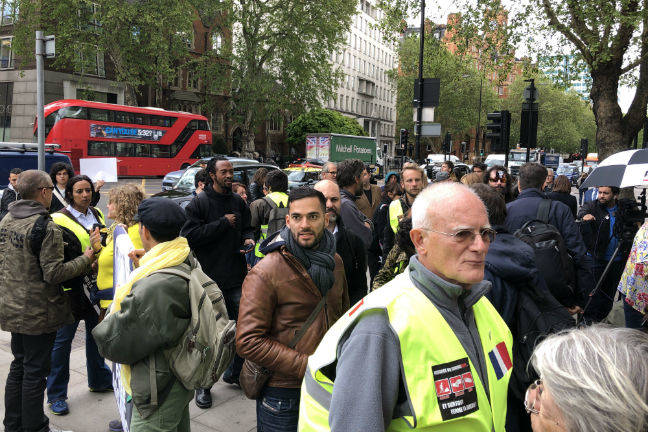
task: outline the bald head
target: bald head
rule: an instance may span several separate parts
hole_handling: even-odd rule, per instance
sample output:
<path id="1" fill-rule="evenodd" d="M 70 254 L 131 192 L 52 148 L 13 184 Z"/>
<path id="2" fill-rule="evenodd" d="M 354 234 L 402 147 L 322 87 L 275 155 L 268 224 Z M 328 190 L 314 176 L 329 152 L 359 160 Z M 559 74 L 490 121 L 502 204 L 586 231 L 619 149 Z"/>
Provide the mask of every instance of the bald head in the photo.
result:
<path id="1" fill-rule="evenodd" d="M 339 186 L 334 181 L 328 180 L 322 180 L 315 184 L 314 189 L 322 193 L 326 199 L 326 210 L 329 217 L 329 227 L 334 229 L 340 217 L 341 203 L 341 199 Z"/>

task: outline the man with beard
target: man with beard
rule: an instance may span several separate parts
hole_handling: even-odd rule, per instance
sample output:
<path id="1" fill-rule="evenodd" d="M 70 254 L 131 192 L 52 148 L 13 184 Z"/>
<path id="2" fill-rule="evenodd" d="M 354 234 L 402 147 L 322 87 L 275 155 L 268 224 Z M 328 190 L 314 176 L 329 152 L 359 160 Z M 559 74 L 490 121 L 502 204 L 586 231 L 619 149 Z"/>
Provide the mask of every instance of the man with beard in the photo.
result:
<path id="1" fill-rule="evenodd" d="M 408 212 L 417 196 L 426 186 L 425 177 L 425 172 L 417 165 L 413 163 L 405 163 L 401 172 L 401 183 L 404 193 L 400 199 L 392 201 L 389 207 L 389 222 L 391 229 L 385 230 L 385 234 L 383 240 L 383 250 L 387 256 L 394 243 L 394 238 L 398 229 L 398 224 L 403 215 Z"/>
<path id="2" fill-rule="evenodd" d="M 297 432 L 301 381 L 305 373 L 308 356 L 314 352 L 325 333 L 349 307 L 348 293 L 342 259 L 336 254 L 334 235 L 328 229 L 329 217 L 326 211 L 326 201 L 322 193 L 309 187 L 300 187 L 290 193 L 288 203 L 289 213 L 286 217 L 286 227 L 266 239 L 261 248 L 265 258 L 252 268 L 243 285 L 236 341 L 237 352 L 247 360 L 241 373 L 242 377 L 252 373 L 252 363 L 273 372 L 257 400 L 257 429 L 265 431 Z"/>
<path id="3" fill-rule="evenodd" d="M 608 186 L 598 187 L 598 199 L 584 204 L 578 213 L 578 218 L 582 219 L 581 230 L 589 254 L 592 258 L 593 266 L 592 270 L 597 281 L 600 279 L 620 240 L 615 234 L 616 213 L 618 209 L 617 200 L 620 188 Z M 585 318 L 594 322 L 598 322 L 604 319 L 612 309 L 615 293 L 625 266 L 626 258 L 617 254 L 599 290 L 595 292 L 588 307 L 584 313 Z"/>
<path id="4" fill-rule="evenodd" d="M 488 169 L 484 177 L 484 183 L 501 193 L 504 198 L 506 203 L 513 201 L 514 197 L 511 188 L 511 179 L 505 167 L 496 165 Z"/>
<path id="5" fill-rule="evenodd" d="M 363 189 L 363 180 L 367 174 L 366 169 L 362 161 L 355 159 L 341 161 L 338 165 L 338 169 L 337 182 L 341 190 L 341 208 L 340 213 L 345 222 L 346 226 L 361 238 L 366 248 L 370 247 L 373 240 L 373 221 L 364 215 L 360 210 L 356 202 Z"/>
<path id="6" fill-rule="evenodd" d="M 193 198 L 186 208 L 187 221 L 180 234 L 187 239 L 205 273 L 216 282 L 223 292 L 229 317 L 233 320 L 237 318 L 242 284 L 247 272 L 247 267 L 244 254 L 254 247 L 253 232 L 250 211 L 244 200 L 236 194 L 232 194 L 233 168 L 232 163 L 222 157 L 214 157 L 208 162 L 206 170 L 209 176 L 209 182 L 202 193 Z M 237 383 L 243 359 L 236 356 L 232 364 L 223 377 L 224 382 Z M 196 405 L 201 408 L 210 408 L 212 402 L 209 388 L 196 391 Z"/>
<path id="7" fill-rule="evenodd" d="M 329 218 L 327 229 L 334 234 L 336 242 L 336 250 L 342 259 L 344 265 L 347 283 L 349 291 L 349 298 L 350 304 L 354 304 L 367 294 L 367 281 L 366 277 L 367 261 L 367 256 L 366 249 L 361 239 L 351 231 L 346 229 L 340 216 L 341 200 L 339 186 L 335 183 L 329 180 L 323 180 L 314 185 L 314 189 L 320 191 L 324 196 L 326 200 L 326 211 Z"/>

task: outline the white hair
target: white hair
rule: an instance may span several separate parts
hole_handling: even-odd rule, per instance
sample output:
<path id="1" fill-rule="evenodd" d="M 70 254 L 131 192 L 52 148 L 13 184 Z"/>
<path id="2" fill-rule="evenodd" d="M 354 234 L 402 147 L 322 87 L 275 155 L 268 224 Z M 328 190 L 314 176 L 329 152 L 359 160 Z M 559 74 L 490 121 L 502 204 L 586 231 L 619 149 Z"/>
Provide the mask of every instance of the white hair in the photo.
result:
<path id="1" fill-rule="evenodd" d="M 648 426 L 648 334 L 636 330 L 597 325 L 581 329 L 574 329 L 550 336 L 537 346 L 531 360 L 533 366 L 543 380 L 545 387 L 562 413 L 566 423 L 566 430 L 570 432 L 592 431 L 601 432 L 616 432 L 645 431 Z"/>
<path id="2" fill-rule="evenodd" d="M 437 215 L 446 214 L 449 203 L 459 200 L 464 200 L 467 194 L 475 197 L 482 206 L 486 214 L 486 209 L 478 195 L 474 191 L 464 184 L 456 182 L 440 182 L 432 184 L 424 189 L 416 198 L 412 206 L 412 228 L 431 228 Z"/>

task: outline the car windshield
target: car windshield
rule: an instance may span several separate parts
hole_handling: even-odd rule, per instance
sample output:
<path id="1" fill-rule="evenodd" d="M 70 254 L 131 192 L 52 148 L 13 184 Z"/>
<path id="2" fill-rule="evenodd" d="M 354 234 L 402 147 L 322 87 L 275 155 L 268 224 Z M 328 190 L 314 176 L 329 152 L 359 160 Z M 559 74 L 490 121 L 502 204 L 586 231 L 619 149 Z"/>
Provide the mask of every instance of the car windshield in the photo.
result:
<path id="1" fill-rule="evenodd" d="M 526 152 L 510 152 L 509 156 L 509 160 L 512 161 L 526 161 Z M 530 160 L 535 160 L 535 152 L 531 152 L 530 155 Z"/>
<path id="2" fill-rule="evenodd" d="M 290 171 L 286 174 L 288 174 L 288 180 L 291 181 L 295 182 L 299 182 L 303 181 L 306 173 L 303 171 Z"/>
<path id="3" fill-rule="evenodd" d="M 195 188 L 194 182 L 196 173 L 202 168 L 199 167 L 192 167 L 187 169 L 177 183 L 175 189 L 186 191 L 193 191 Z"/>
<path id="4" fill-rule="evenodd" d="M 485 164 L 489 167 L 496 165 L 500 165 L 503 166 L 504 164 L 504 160 L 502 159 L 491 159 L 485 161 Z"/>
<path id="5" fill-rule="evenodd" d="M 574 167 L 567 165 L 561 165 L 557 168 L 556 172 L 559 174 L 570 174 L 574 171 Z"/>

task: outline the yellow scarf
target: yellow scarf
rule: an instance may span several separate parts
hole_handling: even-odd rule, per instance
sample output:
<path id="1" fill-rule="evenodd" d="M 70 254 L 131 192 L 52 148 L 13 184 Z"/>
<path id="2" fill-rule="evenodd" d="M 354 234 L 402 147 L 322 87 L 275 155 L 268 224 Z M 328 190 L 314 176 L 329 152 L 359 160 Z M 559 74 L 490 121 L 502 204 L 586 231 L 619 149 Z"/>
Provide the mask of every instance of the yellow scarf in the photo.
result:
<path id="1" fill-rule="evenodd" d="M 131 292 L 133 284 L 139 280 L 148 276 L 152 273 L 161 269 L 176 266 L 182 264 L 188 256 L 190 251 L 186 238 L 179 237 L 171 241 L 158 244 L 147 252 L 140 260 L 138 268 L 132 272 L 127 282 L 117 287 L 115 293 L 110 313 L 116 313 L 121 310 L 121 303 L 127 295 Z M 129 365 L 122 365 L 121 375 L 123 384 L 128 394 L 132 394 L 130 386 L 131 369 Z"/>

